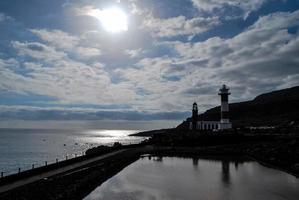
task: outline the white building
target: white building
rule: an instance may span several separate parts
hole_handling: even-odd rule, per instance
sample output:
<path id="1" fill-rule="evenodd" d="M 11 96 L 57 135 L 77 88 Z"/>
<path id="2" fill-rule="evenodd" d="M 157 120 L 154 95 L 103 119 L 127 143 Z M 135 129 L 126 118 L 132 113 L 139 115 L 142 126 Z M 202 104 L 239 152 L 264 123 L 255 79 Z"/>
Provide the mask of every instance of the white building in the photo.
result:
<path id="1" fill-rule="evenodd" d="M 196 103 L 193 104 L 192 115 L 191 121 L 189 123 L 189 129 L 192 130 L 217 130 L 230 129 L 232 128 L 232 124 L 229 120 L 229 108 L 228 97 L 231 93 L 229 92 L 229 88 L 225 85 L 223 85 L 220 89 L 218 95 L 222 96 L 221 97 L 221 120 L 219 121 L 207 121 L 199 120 L 198 117 L 198 108 Z"/>

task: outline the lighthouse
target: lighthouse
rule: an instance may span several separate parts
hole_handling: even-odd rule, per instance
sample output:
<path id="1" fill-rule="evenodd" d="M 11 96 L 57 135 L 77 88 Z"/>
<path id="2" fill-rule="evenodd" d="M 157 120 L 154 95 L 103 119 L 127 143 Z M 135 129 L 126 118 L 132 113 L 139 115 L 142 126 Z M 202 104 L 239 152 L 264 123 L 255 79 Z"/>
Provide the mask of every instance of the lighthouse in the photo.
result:
<path id="1" fill-rule="evenodd" d="M 204 120 L 203 115 L 205 114 L 199 115 L 198 114 L 198 106 L 196 102 L 193 103 L 192 112 L 192 116 L 187 119 L 188 125 L 188 129 L 191 130 L 214 130 L 212 131 L 219 130 L 230 129 L 232 128 L 232 124 L 229 120 L 229 107 L 228 98 L 231 93 L 229 92 L 230 88 L 225 85 L 221 85 L 223 86 L 219 89 L 218 95 L 220 95 L 221 99 L 221 119 L 220 121 L 216 120 L 210 120 L 210 118 L 209 117 L 209 121 Z"/>
<path id="2" fill-rule="evenodd" d="M 196 130 L 197 128 L 198 114 L 198 110 L 197 103 L 195 102 L 193 103 L 192 114 L 192 130 Z"/>
<path id="3" fill-rule="evenodd" d="M 228 97 L 231 93 L 229 92 L 230 88 L 225 85 L 221 85 L 223 86 L 219 89 L 218 95 L 222 96 L 221 97 L 221 116 L 220 125 L 220 129 L 226 129 L 231 128 L 231 123 L 229 121 L 229 108 Z"/>

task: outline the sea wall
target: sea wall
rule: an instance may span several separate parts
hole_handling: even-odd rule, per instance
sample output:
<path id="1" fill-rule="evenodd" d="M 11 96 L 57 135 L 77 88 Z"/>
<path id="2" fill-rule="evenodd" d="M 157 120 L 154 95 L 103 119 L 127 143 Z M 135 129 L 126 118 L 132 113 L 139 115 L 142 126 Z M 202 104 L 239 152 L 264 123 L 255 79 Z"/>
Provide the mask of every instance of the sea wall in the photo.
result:
<path id="1" fill-rule="evenodd" d="M 147 152 L 145 148 L 130 148 L 125 151 L 121 153 L 111 156 L 100 161 L 89 164 L 83 167 L 60 174 L 25 185 L 6 192 L 0 194 L 0 200 L 11 199 L 28 199 L 32 200 L 49 199 L 53 200 L 62 199 L 81 199 L 90 193 L 94 189 L 106 180 L 117 173 L 130 164 L 138 159 L 140 155 Z"/>

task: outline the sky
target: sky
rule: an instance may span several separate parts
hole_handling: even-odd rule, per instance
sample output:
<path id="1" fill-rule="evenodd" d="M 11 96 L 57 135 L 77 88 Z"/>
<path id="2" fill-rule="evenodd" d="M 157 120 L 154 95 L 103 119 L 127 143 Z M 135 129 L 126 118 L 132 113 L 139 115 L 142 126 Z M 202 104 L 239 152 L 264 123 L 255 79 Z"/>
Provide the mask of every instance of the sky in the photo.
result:
<path id="1" fill-rule="evenodd" d="M 222 84 L 227 84 L 231 90 L 230 102 L 236 102 L 249 100 L 262 93 L 299 85 L 299 0 L 114 0 L 53 0 L 49 1 L 31 0 L 0 0 L 0 127 L 85 127 L 133 129 L 151 129 L 175 126 L 191 114 L 192 102 L 197 101 L 200 113 L 221 103 L 217 91 Z"/>

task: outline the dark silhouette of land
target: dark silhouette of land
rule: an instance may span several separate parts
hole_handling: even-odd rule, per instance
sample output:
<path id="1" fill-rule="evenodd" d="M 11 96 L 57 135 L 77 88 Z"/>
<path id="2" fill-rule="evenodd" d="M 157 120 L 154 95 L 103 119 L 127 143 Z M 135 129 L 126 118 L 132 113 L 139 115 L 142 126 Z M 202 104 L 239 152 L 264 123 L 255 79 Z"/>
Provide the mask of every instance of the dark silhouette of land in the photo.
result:
<path id="1" fill-rule="evenodd" d="M 252 127 L 276 127 L 275 131 L 271 131 L 274 133 L 279 133 L 281 134 L 288 133 L 288 127 L 299 127 L 299 86 L 290 88 L 276 91 L 268 93 L 262 94 L 249 101 L 229 104 L 230 110 L 230 120 L 233 124 L 233 128 L 240 128 L 242 129 Z M 198 120 L 211 121 L 213 120 L 218 121 L 220 120 L 220 106 L 217 106 L 206 111 L 198 116 Z M 164 133 L 172 129 L 162 129 L 158 130 L 151 130 L 138 133 L 131 135 L 134 136 L 141 136 L 150 137 L 156 134 Z M 188 118 L 177 126 L 176 129 L 185 130 L 189 130 L 189 123 L 192 118 Z"/>
<path id="2" fill-rule="evenodd" d="M 235 128 L 237 127 L 256 126 L 278 126 L 287 125 L 290 123 L 295 123 L 299 126 L 299 86 L 291 88 L 275 91 L 268 93 L 262 94 L 249 101 L 229 104 L 230 114 L 230 120 Z M 199 120 L 207 120 L 205 121 L 213 120 L 220 121 L 220 106 L 216 107 L 212 108 L 203 113 L 199 115 Z M 184 128 L 189 127 L 189 125 L 184 122 L 177 127 Z"/>
<path id="3" fill-rule="evenodd" d="M 227 130 L 190 130 L 190 123 L 192 119 L 188 118 L 174 129 L 164 129 L 141 132 L 133 135 L 136 136 L 146 136 L 151 137 L 147 143 L 161 147 L 169 147 L 166 152 L 164 148 L 160 153 L 169 155 L 235 155 L 248 156 L 272 167 L 276 167 L 299 176 L 299 170 L 299 86 L 263 94 L 258 96 L 251 101 L 230 104 L 230 119 L 233 123 L 233 129 Z M 199 120 L 220 120 L 220 106 L 208 110 L 198 116 Z"/>

